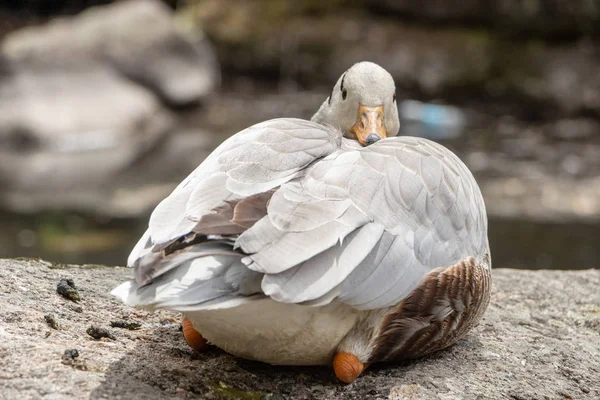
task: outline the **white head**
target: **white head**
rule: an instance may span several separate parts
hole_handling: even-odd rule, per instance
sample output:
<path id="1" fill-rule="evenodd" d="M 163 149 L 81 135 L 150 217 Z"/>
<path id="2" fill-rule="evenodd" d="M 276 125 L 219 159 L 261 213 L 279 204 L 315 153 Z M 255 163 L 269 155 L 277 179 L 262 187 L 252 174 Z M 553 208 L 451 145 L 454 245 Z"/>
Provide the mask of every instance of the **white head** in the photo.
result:
<path id="1" fill-rule="evenodd" d="M 326 100 L 311 120 L 318 123 L 331 125 L 342 130 L 345 137 L 356 139 L 364 146 L 371 144 L 382 138 L 397 135 L 400 127 L 395 92 L 395 86 L 392 76 L 384 69 L 378 65 L 370 62 L 361 62 L 354 65 L 342 75 L 334 87 L 331 94 Z"/>

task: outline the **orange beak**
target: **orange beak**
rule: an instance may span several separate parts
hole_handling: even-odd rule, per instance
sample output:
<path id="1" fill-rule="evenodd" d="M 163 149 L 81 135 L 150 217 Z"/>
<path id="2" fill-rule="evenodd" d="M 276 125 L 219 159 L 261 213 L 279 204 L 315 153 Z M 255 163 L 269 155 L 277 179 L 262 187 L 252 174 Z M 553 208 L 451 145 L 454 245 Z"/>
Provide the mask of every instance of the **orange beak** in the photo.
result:
<path id="1" fill-rule="evenodd" d="M 384 106 L 369 107 L 359 104 L 356 122 L 349 130 L 364 147 L 374 143 L 379 140 L 387 137 L 388 133 L 385 123 L 384 114 Z"/>

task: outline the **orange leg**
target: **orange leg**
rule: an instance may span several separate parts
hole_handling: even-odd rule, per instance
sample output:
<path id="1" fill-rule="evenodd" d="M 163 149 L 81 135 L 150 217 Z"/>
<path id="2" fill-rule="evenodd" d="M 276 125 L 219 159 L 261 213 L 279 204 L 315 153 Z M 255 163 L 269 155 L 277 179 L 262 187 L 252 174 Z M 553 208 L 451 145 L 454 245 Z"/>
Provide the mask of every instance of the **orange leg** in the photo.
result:
<path id="1" fill-rule="evenodd" d="M 185 316 L 182 324 L 184 337 L 186 341 L 190 347 L 197 351 L 203 351 L 208 348 L 208 344 L 206 339 L 202 337 L 202 336 L 199 332 L 195 330 L 192 324 Z"/>
<path id="2" fill-rule="evenodd" d="M 359 360 L 355 355 L 349 353 L 341 352 L 335 355 L 333 363 L 334 372 L 338 379 L 345 383 L 353 383 L 356 379 L 363 371 L 368 365 L 361 362 Z"/>

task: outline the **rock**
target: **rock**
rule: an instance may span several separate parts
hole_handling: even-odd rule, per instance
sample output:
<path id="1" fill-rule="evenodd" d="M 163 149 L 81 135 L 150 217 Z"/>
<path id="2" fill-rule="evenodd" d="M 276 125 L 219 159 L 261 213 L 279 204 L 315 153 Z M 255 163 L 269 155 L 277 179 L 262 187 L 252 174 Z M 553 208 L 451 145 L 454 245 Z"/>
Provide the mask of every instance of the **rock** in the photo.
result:
<path id="1" fill-rule="evenodd" d="M 492 302 L 481 323 L 463 340 L 449 349 L 423 359 L 399 365 L 372 365 L 353 385 L 341 385 L 328 367 L 278 367 L 234 358 L 214 348 L 202 354 L 190 350 L 179 330 L 179 315 L 163 311 L 152 313 L 127 308 L 108 294 L 114 286 L 131 277 L 132 272 L 126 268 L 94 266 L 64 266 L 59 269 L 34 260 L 0 260 L 0 357 L 3 361 L 0 391 L 8 398 L 32 399 L 45 396 L 56 398 L 134 398 L 157 399 L 179 396 L 191 398 L 378 399 L 445 399 L 562 398 L 565 394 L 578 399 L 594 399 L 600 397 L 600 386 L 597 377 L 600 372 L 600 293 L 600 271 L 546 271 L 494 270 Z M 103 327 L 125 315 L 143 323 L 138 331 L 114 330 L 115 341 L 94 341 L 85 332 L 90 325 Z M 67 307 L 71 302 L 55 295 L 55 284 L 66 272 L 86 294 L 81 301 L 83 312 L 78 314 Z M 51 312 L 61 316 L 61 329 L 45 339 L 43 315 Z M 79 356 L 72 362 L 60 362 L 66 349 L 77 349 Z M 163 324 L 159 321 L 176 321 Z"/>
<path id="2" fill-rule="evenodd" d="M 59 326 L 54 316 L 50 314 L 46 314 L 48 315 L 44 315 L 44 319 L 50 328 L 57 330 L 59 329 Z"/>
<path id="3" fill-rule="evenodd" d="M 117 340 L 116 339 L 110 332 L 110 331 L 105 328 L 104 328 L 99 327 L 91 325 L 86 331 L 91 337 L 97 340 L 99 340 L 103 338 L 108 338 L 113 340 Z"/>
<path id="4" fill-rule="evenodd" d="M 162 189 L 163 181 L 149 172 L 136 181 L 136 201 L 121 201 L 127 188 L 114 184 L 145 173 L 135 168 L 149 160 L 162 163 L 146 169 L 162 172 L 186 169 L 186 174 L 203 159 L 196 156 L 205 152 L 205 131 L 196 131 L 195 143 L 188 143 L 187 158 L 181 158 L 182 151 L 168 153 L 179 140 L 173 132 L 176 128 L 174 115 L 167 106 L 177 107 L 193 105 L 212 92 L 220 77 L 214 55 L 206 40 L 178 28 L 170 9 L 158 1 L 135 0 L 90 9 L 74 17 L 56 19 L 46 25 L 22 29 L 8 34 L 0 44 L 0 207 L 23 213 L 53 210 L 73 210 L 116 216 L 146 214 L 173 188 Z"/>
<path id="5" fill-rule="evenodd" d="M 0 200 L 6 207 L 24 211 L 40 208 L 47 209 L 56 206 L 65 208 L 76 207 L 87 191 L 93 196 L 117 174 L 150 149 L 171 129 L 172 119 L 152 94 L 126 80 L 107 67 L 91 65 L 81 69 L 33 69 L 15 65 L 13 72 L 4 75 L 5 84 L 0 85 L 0 166 L 0 185 L 3 189 Z"/>
<path id="6" fill-rule="evenodd" d="M 44 26 L 25 28 L 12 33 L 5 38 L 0 49 L 2 56 L 10 60 L 19 60 L 35 64 L 58 64 L 67 67 L 91 60 L 109 65 L 133 81 L 146 87 L 170 104 L 178 106 L 194 103 L 213 90 L 219 79 L 219 72 L 213 50 L 198 30 L 195 35 L 185 34 L 178 28 L 168 7 L 157 0 L 135 0 L 102 7 L 93 7 L 72 18 L 59 18 Z"/>
<path id="7" fill-rule="evenodd" d="M 78 356 L 79 358 L 79 353 L 77 349 L 66 349 L 63 355 L 63 359 L 70 359 L 72 360 L 77 358 Z"/>
<path id="8" fill-rule="evenodd" d="M 79 302 L 80 298 L 79 294 L 72 279 L 61 279 L 57 285 L 57 293 L 65 298 L 74 302 Z"/>
<path id="9" fill-rule="evenodd" d="M 110 324 L 111 327 L 121 328 L 131 330 L 137 330 L 141 328 L 141 324 L 137 323 L 137 322 L 117 321 L 111 321 Z"/>

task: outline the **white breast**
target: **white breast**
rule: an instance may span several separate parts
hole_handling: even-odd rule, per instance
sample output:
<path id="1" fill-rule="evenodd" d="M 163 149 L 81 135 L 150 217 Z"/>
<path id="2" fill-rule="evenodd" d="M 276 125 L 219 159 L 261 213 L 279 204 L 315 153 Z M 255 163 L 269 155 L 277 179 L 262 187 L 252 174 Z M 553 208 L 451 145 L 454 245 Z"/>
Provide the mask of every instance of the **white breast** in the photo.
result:
<path id="1" fill-rule="evenodd" d="M 288 365 L 322 365 L 330 363 L 339 343 L 355 324 L 361 312 L 339 303 L 332 303 L 326 306 L 314 307 L 281 303 L 268 299 L 261 299 L 251 303 L 228 309 L 190 312 L 185 314 L 195 327 L 209 342 L 238 357 L 257 360 L 273 364 Z"/>

